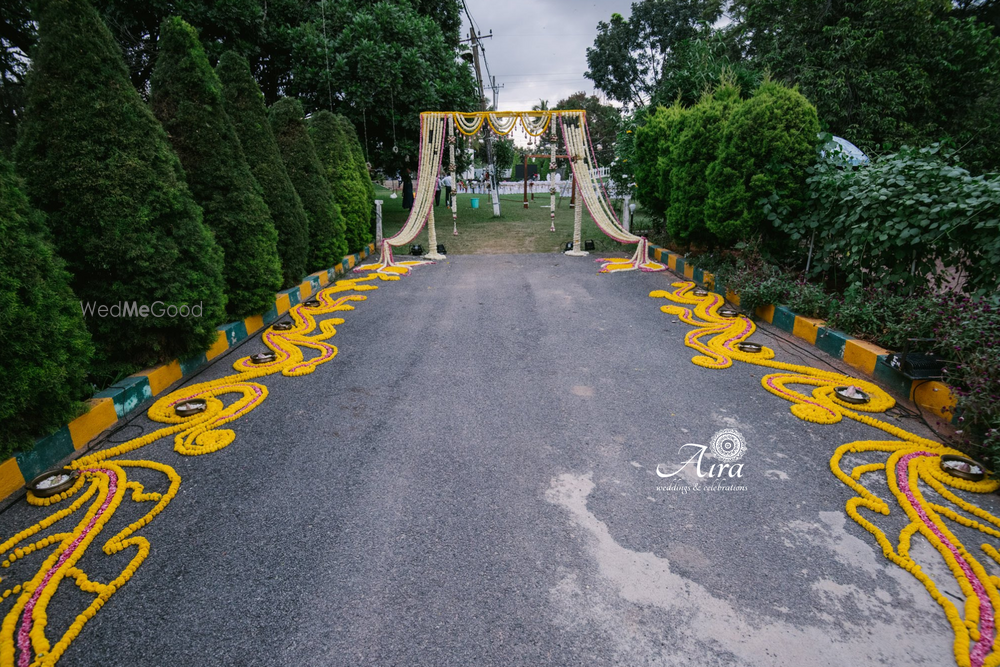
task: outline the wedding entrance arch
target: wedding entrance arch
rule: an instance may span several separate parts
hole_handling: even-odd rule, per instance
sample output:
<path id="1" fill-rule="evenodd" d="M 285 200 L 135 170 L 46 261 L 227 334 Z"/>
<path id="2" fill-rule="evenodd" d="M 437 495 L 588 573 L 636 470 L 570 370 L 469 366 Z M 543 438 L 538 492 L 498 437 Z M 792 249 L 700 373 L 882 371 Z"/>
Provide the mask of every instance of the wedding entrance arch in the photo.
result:
<path id="1" fill-rule="evenodd" d="M 648 258 L 648 239 L 625 230 L 617 218 L 606 190 L 595 174 L 597 163 L 583 110 L 547 110 L 543 111 L 475 112 L 423 112 L 420 117 L 421 135 L 417 175 L 418 182 L 412 207 L 405 223 L 398 233 L 382 240 L 380 248 L 381 259 L 379 263 L 362 266 L 355 270 L 372 270 L 390 273 L 407 273 L 412 266 L 431 262 L 423 261 L 395 262 L 391 249 L 410 244 L 427 224 L 429 253 L 425 257 L 430 260 L 445 259 L 438 253 L 433 203 L 435 184 L 444 156 L 444 146 L 448 146 L 450 159 L 449 166 L 452 182 L 456 183 L 455 130 L 470 137 L 484 130 L 507 136 L 519 123 L 530 137 L 541 137 L 548 131 L 550 135 L 553 160 L 556 152 L 557 134 L 561 132 L 565 153 L 569 156 L 574 180 L 579 194 L 594 222 L 602 232 L 614 240 L 626 244 L 637 244 L 637 249 L 630 259 L 602 259 L 602 272 L 634 270 L 661 271 L 667 269 L 664 265 Z M 583 256 L 588 254 L 580 249 L 582 217 L 582 208 L 578 201 L 574 211 L 573 249 L 566 255 Z M 550 216 L 554 218 L 555 212 L 553 169 L 549 174 L 551 202 Z M 453 219 L 457 219 L 457 198 L 453 197 L 450 203 Z"/>

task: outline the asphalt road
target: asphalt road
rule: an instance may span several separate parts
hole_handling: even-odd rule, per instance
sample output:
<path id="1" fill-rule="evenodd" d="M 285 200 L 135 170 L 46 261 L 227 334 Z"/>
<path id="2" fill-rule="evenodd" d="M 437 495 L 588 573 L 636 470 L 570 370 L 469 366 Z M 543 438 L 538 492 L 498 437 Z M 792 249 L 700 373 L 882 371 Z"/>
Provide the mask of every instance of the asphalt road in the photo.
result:
<path id="1" fill-rule="evenodd" d="M 217 454 L 188 458 L 174 454 L 168 441 L 145 448 L 142 455 L 173 465 L 183 478 L 179 496 L 142 533 L 153 545 L 148 560 L 75 640 L 59 665 L 427 665 L 952 665 L 952 634 L 940 610 L 916 579 L 886 561 L 868 534 L 845 517 L 844 504 L 851 494 L 828 470 L 836 446 L 877 433 L 854 423 L 814 426 L 790 415 L 789 404 L 760 388 L 761 370 L 740 365 L 722 372 L 696 367 L 682 339 L 689 327 L 662 313 L 647 292 L 668 286 L 666 274 L 598 275 L 595 262 L 556 255 L 459 256 L 380 287 L 338 326 L 339 357 L 305 378 L 269 377 L 266 403 L 234 424 L 237 441 Z M 667 492 L 653 470 L 684 461 L 677 448 L 686 443 L 706 443 L 723 427 L 737 428 L 747 440 L 742 492 Z M 0 516 L 0 534 L 8 535 L 41 516 L 21 500 Z M 121 568 L 122 558 L 91 549 L 83 566 L 98 575 Z M 263 349 L 258 337 L 210 368 L 198 381 L 226 374 L 233 359 Z M 59 588 L 67 610 L 90 598 L 68 583 Z M 115 439 L 131 438 L 153 427 L 143 416 Z M 53 604 L 49 634 L 70 623 Z M 780 343 L 780 359 L 807 358 L 789 343 Z"/>

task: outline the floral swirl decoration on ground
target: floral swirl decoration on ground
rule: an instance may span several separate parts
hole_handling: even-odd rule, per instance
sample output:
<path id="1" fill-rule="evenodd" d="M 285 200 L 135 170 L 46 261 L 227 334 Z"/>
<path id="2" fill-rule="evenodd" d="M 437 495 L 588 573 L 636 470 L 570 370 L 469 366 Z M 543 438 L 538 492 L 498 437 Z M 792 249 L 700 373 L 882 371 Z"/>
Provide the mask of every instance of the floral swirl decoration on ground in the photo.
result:
<path id="1" fill-rule="evenodd" d="M 819 424 L 835 424 L 845 417 L 880 430 L 893 439 L 848 442 L 837 448 L 829 464 L 834 475 L 857 494 L 846 503 L 847 515 L 873 535 L 886 558 L 914 575 L 942 608 L 954 632 L 953 651 L 959 667 L 994 667 L 1000 664 L 1000 645 L 995 626 L 996 609 L 1000 608 L 1000 577 L 991 576 L 948 526 L 945 520 L 1000 539 L 1000 519 L 956 493 L 993 493 L 1000 485 L 994 477 L 971 483 L 941 470 L 941 455 L 962 453 L 871 416 L 895 406 L 895 400 L 875 384 L 842 374 L 774 360 L 774 350 L 764 347 L 757 353 L 741 351 L 737 346 L 757 330 L 753 322 L 743 316 L 728 318 L 718 314 L 725 301 L 719 294 L 693 295 L 694 282 L 674 282 L 672 291 L 656 290 L 648 296 L 671 301 L 660 309 L 695 328 L 685 335 L 685 344 L 698 352 L 691 362 L 707 368 L 725 369 L 737 361 L 776 370 L 763 376 L 761 383 L 766 390 L 792 403 L 791 412 L 800 419 Z M 961 609 L 939 589 L 938 584 L 921 567 L 910 553 L 913 536 L 920 535 L 940 554 L 965 597 Z M 889 515 L 892 501 L 909 520 L 895 540 L 874 522 L 876 515 Z M 841 400 L 833 390 L 844 385 L 855 385 L 871 397 L 867 404 L 852 404 Z M 863 484 L 867 476 L 884 476 L 893 500 L 882 499 Z M 875 454 L 879 460 L 844 470 L 845 457 L 850 455 L 869 456 Z M 981 543 L 980 550 L 985 557 L 1000 564 L 1000 554 L 991 544 Z M 938 497 L 924 496 L 927 489 Z M 813 390 L 794 389 L 805 386 Z"/>
<path id="2" fill-rule="evenodd" d="M 316 305 L 300 304 L 291 308 L 292 329 L 280 331 L 268 326 L 261 339 L 276 356 L 274 362 L 254 364 L 249 357 L 240 358 L 232 365 L 236 373 L 219 379 L 183 387 L 157 400 L 147 412 L 149 419 L 167 425 L 141 437 L 83 456 L 69 466 L 81 473 L 72 487 L 54 497 L 40 498 L 28 492 L 27 501 L 49 513 L 44 518 L 0 543 L 2 602 L 6 609 L 0 629 L 0 666 L 38 667 L 55 664 L 95 614 L 132 576 L 150 554 L 151 544 L 139 532 L 169 505 L 181 486 L 181 478 L 171 466 L 150 460 L 127 460 L 118 458 L 172 435 L 175 452 L 189 456 L 213 453 L 235 442 L 235 431 L 223 427 L 258 407 L 267 398 L 267 387 L 253 380 L 279 373 L 288 376 L 304 376 L 335 357 L 338 349 L 326 342 L 336 334 L 336 326 L 345 321 L 338 317 L 318 317 L 355 309 L 352 303 L 367 299 L 361 292 L 377 289 L 371 280 L 394 281 L 400 277 L 376 272 L 366 276 L 339 281 L 315 294 Z M 58 627 L 50 640 L 49 605 L 64 583 L 94 597 L 66 627 Z M 123 552 L 130 557 L 123 569 L 109 581 L 97 581 L 80 563 L 95 542 L 104 539 L 101 549 L 108 557 Z M 127 516 L 142 515 L 105 540 L 102 534 L 118 510 L 128 506 Z M 176 414 L 175 406 L 197 398 L 207 402 L 207 410 L 184 418 Z M 143 470 L 164 481 L 152 492 L 140 480 Z M 73 604 L 74 597 L 68 596 L 59 605 Z M 70 516 L 75 524 L 63 525 Z"/>

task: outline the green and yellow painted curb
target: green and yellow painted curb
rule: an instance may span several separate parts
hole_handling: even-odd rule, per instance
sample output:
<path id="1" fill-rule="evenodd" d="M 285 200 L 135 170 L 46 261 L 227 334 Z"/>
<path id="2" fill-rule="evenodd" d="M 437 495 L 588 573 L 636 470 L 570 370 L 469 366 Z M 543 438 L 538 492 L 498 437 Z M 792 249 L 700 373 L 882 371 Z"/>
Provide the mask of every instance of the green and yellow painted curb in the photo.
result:
<path id="1" fill-rule="evenodd" d="M 882 361 L 891 351 L 826 326 L 823 320 L 801 316 L 781 305 L 768 305 L 757 308 L 755 313 L 758 318 L 803 340 L 835 358 L 840 359 L 868 376 L 878 379 L 893 392 L 912 401 L 922 408 L 950 421 L 954 420 L 955 397 L 947 385 L 939 381 L 911 380 Z M 683 276 L 716 292 L 725 294 L 727 300 L 736 305 L 740 305 L 739 295 L 732 292 L 717 284 L 714 275 L 698 268 L 681 256 L 666 249 L 650 244 L 650 248 L 655 259 L 666 263 L 670 269 Z"/>
<path id="2" fill-rule="evenodd" d="M 31 450 L 18 453 L 0 464 L 0 501 L 24 486 L 25 482 L 76 454 L 102 433 L 135 410 L 146 401 L 162 393 L 178 381 L 191 375 L 220 355 L 279 318 L 293 306 L 302 302 L 337 278 L 343 275 L 375 251 L 375 244 L 370 244 L 360 252 L 345 257 L 342 262 L 329 269 L 311 274 L 298 286 L 278 293 L 273 306 L 265 313 L 220 326 L 216 343 L 205 353 L 191 358 L 175 360 L 137 373 L 96 394 L 88 402 L 88 411 L 54 433 L 37 441 Z"/>

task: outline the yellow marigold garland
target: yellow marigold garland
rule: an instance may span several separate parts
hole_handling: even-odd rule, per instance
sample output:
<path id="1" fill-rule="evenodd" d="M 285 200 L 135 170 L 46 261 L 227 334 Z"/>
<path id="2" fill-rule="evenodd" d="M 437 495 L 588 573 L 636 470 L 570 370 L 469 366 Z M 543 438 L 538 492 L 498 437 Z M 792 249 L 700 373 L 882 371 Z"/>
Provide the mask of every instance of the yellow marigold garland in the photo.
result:
<path id="1" fill-rule="evenodd" d="M 150 553 L 149 540 L 136 534 L 166 508 L 179 491 L 181 478 L 171 466 L 153 461 L 116 458 L 173 435 L 175 452 L 191 456 L 212 453 L 233 443 L 236 432 L 221 427 L 246 414 L 262 403 L 268 393 L 266 386 L 252 380 L 279 373 L 288 376 L 307 375 L 336 356 L 337 348 L 325 342 L 336 334 L 336 328 L 344 319 L 317 317 L 354 310 L 352 303 L 367 299 L 361 292 L 378 288 L 365 282 L 398 280 L 400 276 L 374 272 L 366 276 L 342 280 L 318 292 L 316 306 L 296 305 L 290 311 L 293 327 L 285 332 L 266 328 L 261 339 L 276 355 L 276 361 L 255 365 L 245 356 L 232 364 L 236 373 L 216 380 L 186 386 L 158 399 L 147 413 L 150 419 L 167 425 L 142 437 L 81 457 L 69 465 L 82 473 L 71 488 L 49 498 L 40 498 L 29 492 L 26 500 L 39 508 L 55 507 L 73 498 L 69 505 L 55 511 L 0 544 L 4 569 L 34 554 L 49 552 L 31 578 L 4 590 L 2 600 L 14 598 L 13 607 L 7 611 L 0 626 L 0 667 L 54 665 L 104 603 L 131 578 Z M 152 504 L 145 514 L 106 540 L 100 548 L 108 556 L 133 548 L 131 559 L 119 575 L 107 583 L 92 580 L 78 563 L 126 498 L 137 504 Z M 53 644 L 46 635 L 48 604 L 66 578 L 95 597 Z M 145 485 L 127 475 L 137 469 L 151 470 L 167 479 L 166 491 L 147 491 Z M 29 543 L 30 539 L 86 507 L 86 511 L 73 528 L 55 533 Z M 174 406 L 195 398 L 206 400 L 207 410 L 189 417 L 177 416 Z M 305 348 L 314 352 L 307 358 L 303 352 Z"/>
<path id="2" fill-rule="evenodd" d="M 661 310 L 696 328 L 685 335 L 685 344 L 698 352 L 691 362 L 707 368 L 722 369 L 730 367 L 734 360 L 781 371 L 764 375 L 761 382 L 764 389 L 792 403 L 791 412 L 800 419 L 821 424 L 833 424 L 845 417 L 880 430 L 899 440 L 872 440 L 847 443 L 837 448 L 829 463 L 834 475 L 857 494 L 846 503 L 846 514 L 875 537 L 886 558 L 914 575 L 942 608 L 955 634 L 953 646 L 956 663 L 961 667 L 995 667 L 1000 664 L 1000 638 L 996 633 L 995 614 L 1000 605 L 999 577 L 991 576 L 945 524 L 944 519 L 1000 539 L 1000 519 L 954 493 L 952 489 L 969 493 L 991 493 L 1000 488 L 1000 482 L 992 476 L 977 482 L 963 480 L 948 474 L 940 468 L 940 455 L 961 453 L 864 413 L 881 413 L 895 405 L 893 398 L 873 383 L 834 372 L 774 360 L 774 351 L 765 346 L 760 353 L 741 352 L 736 345 L 746 340 L 757 328 L 747 317 L 723 318 L 717 314 L 725 299 L 713 292 L 703 297 L 692 295 L 693 282 L 675 282 L 673 291 L 655 290 L 649 296 L 671 300 Z M 927 540 L 942 557 L 966 598 L 961 610 L 939 590 L 935 582 L 910 555 L 911 540 L 918 533 Z M 862 510 L 889 516 L 891 505 L 860 483 L 866 474 L 884 474 L 893 498 L 909 520 L 895 544 Z M 870 402 L 860 405 L 849 404 L 837 398 L 834 388 L 854 384 L 869 395 Z M 847 473 L 840 464 L 846 454 L 885 453 L 887 460 L 859 465 Z M 921 489 L 921 481 L 945 500 L 972 517 L 961 514 L 952 507 L 926 500 Z M 981 544 L 980 549 L 992 560 L 1000 564 L 1000 552 L 990 544 Z M 814 387 L 807 393 L 792 389 L 792 385 Z"/>

